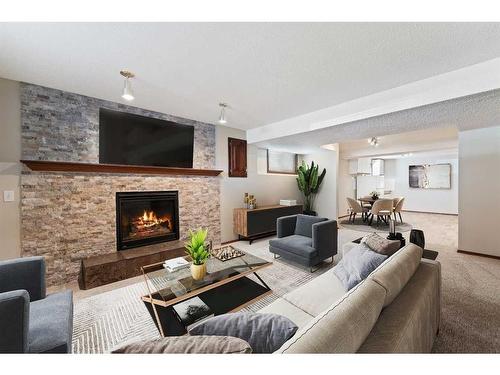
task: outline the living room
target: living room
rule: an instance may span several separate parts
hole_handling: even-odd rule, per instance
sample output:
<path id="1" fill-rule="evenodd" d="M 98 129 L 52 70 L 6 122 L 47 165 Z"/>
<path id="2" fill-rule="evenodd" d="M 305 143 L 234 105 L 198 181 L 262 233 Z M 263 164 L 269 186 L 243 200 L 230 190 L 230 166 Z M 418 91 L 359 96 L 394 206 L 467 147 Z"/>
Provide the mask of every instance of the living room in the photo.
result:
<path id="1" fill-rule="evenodd" d="M 447 23 L 237 22 L 84 23 L 0 22 L 0 94 L 0 314 L 2 359 L 8 353 L 105 354 L 108 365 L 120 362 L 118 353 L 139 354 L 153 365 L 179 354 L 306 353 L 304 364 L 292 358 L 286 366 L 310 364 L 318 354 L 411 353 L 417 363 L 422 354 L 489 353 L 490 364 L 498 360 L 500 250 L 494 236 L 498 211 L 500 120 L 500 22 Z M 282 366 L 282 356 L 239 356 L 256 365 Z M 215 367 L 220 356 L 208 356 Z M 478 363 L 464 359 L 466 369 Z"/>

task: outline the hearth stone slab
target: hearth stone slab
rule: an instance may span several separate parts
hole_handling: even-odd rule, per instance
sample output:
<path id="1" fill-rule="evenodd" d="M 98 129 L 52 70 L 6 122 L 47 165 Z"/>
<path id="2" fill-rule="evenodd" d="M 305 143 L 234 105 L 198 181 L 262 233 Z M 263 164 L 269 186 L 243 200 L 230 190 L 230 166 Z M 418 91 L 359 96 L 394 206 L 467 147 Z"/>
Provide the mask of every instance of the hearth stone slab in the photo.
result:
<path id="1" fill-rule="evenodd" d="M 172 241 L 164 244 L 159 244 L 121 251 L 110 254 L 101 255 L 89 257 L 81 261 L 81 266 L 79 278 L 79 285 L 81 289 L 88 289 L 118 281 L 141 275 L 140 267 L 150 264 L 161 262 L 165 260 L 185 255 L 185 250 L 181 241 Z"/>

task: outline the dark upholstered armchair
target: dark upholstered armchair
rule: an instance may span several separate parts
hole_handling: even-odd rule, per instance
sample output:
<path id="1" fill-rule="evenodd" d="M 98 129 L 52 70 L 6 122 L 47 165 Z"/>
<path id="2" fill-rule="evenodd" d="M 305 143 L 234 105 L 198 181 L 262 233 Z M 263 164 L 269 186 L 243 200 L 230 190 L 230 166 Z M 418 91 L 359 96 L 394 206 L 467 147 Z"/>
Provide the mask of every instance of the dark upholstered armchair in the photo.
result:
<path id="1" fill-rule="evenodd" d="M 72 291 L 67 291 L 46 295 L 45 278 L 45 263 L 43 257 L 28 257 L 0 262 L 0 353 L 71 353 L 73 322 L 73 306 Z"/>
<path id="2" fill-rule="evenodd" d="M 269 245 L 270 252 L 274 254 L 275 259 L 277 255 L 293 261 L 310 268 L 313 273 L 313 267 L 325 260 L 331 257 L 333 263 L 333 256 L 337 254 L 337 222 L 326 218 L 304 215 L 298 215 L 286 216 L 277 219 L 277 239 L 270 240 Z"/>

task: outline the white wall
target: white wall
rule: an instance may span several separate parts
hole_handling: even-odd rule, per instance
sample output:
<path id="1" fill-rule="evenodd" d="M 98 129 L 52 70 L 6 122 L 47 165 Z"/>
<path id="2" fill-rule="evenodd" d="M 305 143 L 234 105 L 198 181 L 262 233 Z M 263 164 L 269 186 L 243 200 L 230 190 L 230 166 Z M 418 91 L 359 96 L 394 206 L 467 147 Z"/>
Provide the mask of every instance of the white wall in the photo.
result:
<path id="1" fill-rule="evenodd" d="M 19 82 L 2 79 L 0 77 L 0 259 L 6 259 L 15 258 L 20 256 L 20 191 L 19 187 L 21 166 L 19 162 L 21 155 L 20 94 Z M 8 190 L 14 191 L 15 198 L 15 202 L 3 202 L 3 191 Z"/>
<path id="2" fill-rule="evenodd" d="M 344 159 L 339 159 L 338 182 L 338 217 L 348 215 L 348 207 L 346 197 L 355 198 L 355 184 L 356 182 L 355 177 L 349 174 L 349 161 Z"/>
<path id="3" fill-rule="evenodd" d="M 458 163 L 458 158 L 454 157 L 432 156 L 428 156 L 419 153 L 418 157 L 412 157 L 396 159 L 390 159 L 385 161 L 385 169 L 384 180 L 393 179 L 395 189 L 390 196 L 396 197 L 401 196 L 405 197 L 403 210 L 438 213 L 453 214 L 458 214 L 458 178 L 459 174 Z M 451 163 L 451 189 L 421 189 L 409 187 L 409 166 L 421 164 L 440 164 L 443 163 Z"/>
<path id="4" fill-rule="evenodd" d="M 459 187 L 459 241 L 458 246 L 460 250 L 469 251 L 491 255 L 500 256 L 500 244 L 498 240 L 500 205 L 500 127 L 496 127 L 465 131 L 459 132 L 459 158 L 460 164 Z"/>
<path id="5" fill-rule="evenodd" d="M 234 208 L 243 207 L 243 198 L 245 191 L 256 196 L 258 206 L 267 205 L 278 204 L 280 199 L 294 199 L 301 201 L 300 193 L 297 187 L 296 177 L 292 175 L 283 175 L 267 174 L 266 152 L 253 145 L 247 145 L 247 161 L 248 167 L 247 174 L 247 178 L 228 177 L 228 137 L 246 139 L 245 131 L 241 130 L 217 125 L 216 130 L 216 168 L 224 171 L 221 176 L 221 197 L 220 201 L 221 217 L 221 238 L 222 242 L 230 241 L 238 238 L 233 232 L 233 212 Z"/>
<path id="6" fill-rule="evenodd" d="M 304 161 L 309 164 L 313 161 L 319 165 L 320 173 L 325 167 L 327 171 L 314 203 L 314 209 L 318 214 L 318 216 L 326 217 L 330 219 L 337 219 L 337 185 L 339 164 L 338 151 L 332 151 L 322 150 L 312 154 L 304 155 Z"/>

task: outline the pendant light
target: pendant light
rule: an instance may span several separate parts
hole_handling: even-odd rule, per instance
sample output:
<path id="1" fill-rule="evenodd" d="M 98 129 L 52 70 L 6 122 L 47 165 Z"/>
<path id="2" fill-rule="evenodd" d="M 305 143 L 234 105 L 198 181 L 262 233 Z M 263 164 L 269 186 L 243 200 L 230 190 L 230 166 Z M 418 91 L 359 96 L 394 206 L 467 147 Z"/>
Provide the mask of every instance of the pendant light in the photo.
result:
<path id="1" fill-rule="evenodd" d="M 131 78 L 135 77 L 134 73 L 131 72 L 126 70 L 121 70 L 120 73 L 123 77 L 125 77 L 124 87 L 123 89 L 122 98 L 128 101 L 130 101 L 134 100 L 134 96 L 130 80 Z"/>
<path id="2" fill-rule="evenodd" d="M 227 103 L 219 103 L 219 108 L 220 106 L 221 110 L 218 122 L 220 124 L 226 124 L 227 122 L 225 115 L 225 111 L 228 106 Z"/>

